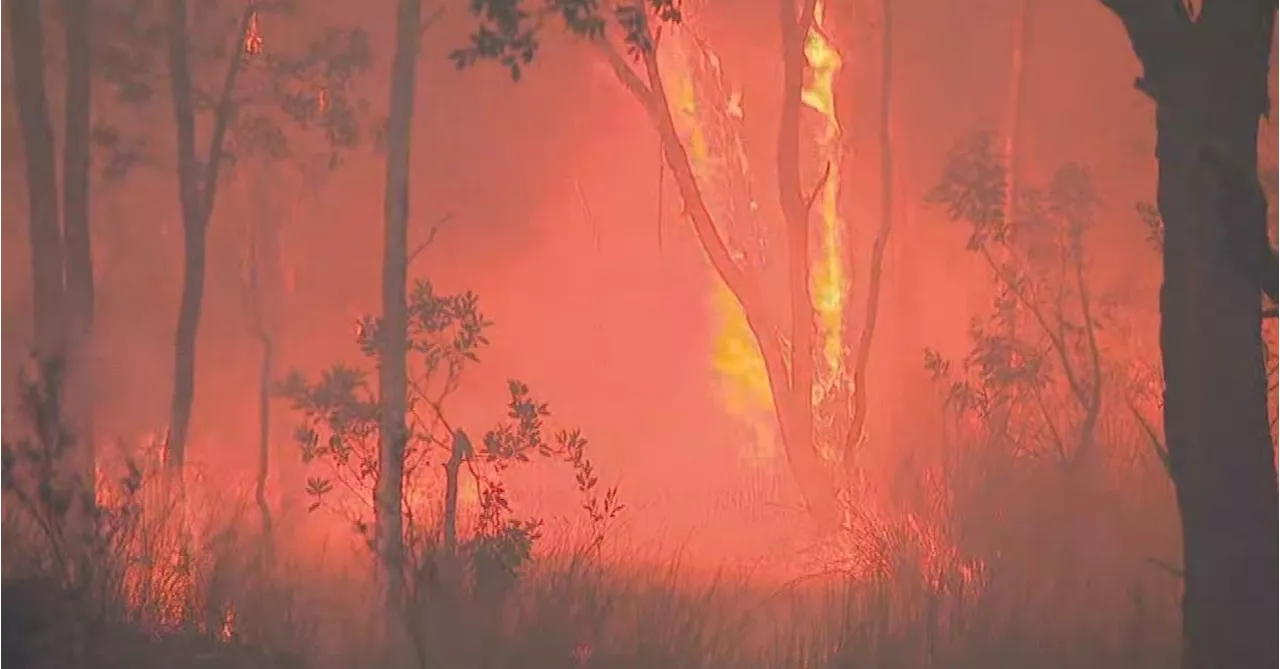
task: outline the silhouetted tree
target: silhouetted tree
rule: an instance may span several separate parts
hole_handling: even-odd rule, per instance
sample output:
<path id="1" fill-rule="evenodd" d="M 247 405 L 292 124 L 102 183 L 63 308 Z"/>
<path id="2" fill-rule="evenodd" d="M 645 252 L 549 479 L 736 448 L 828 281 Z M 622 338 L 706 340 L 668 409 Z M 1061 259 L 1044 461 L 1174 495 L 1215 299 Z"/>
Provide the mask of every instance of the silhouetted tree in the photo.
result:
<path id="1" fill-rule="evenodd" d="M 93 265 L 90 250 L 89 204 L 91 97 L 93 75 L 89 0 L 62 0 L 60 6 L 66 56 L 62 171 L 61 214 L 59 218 L 59 193 L 55 145 L 46 95 L 45 74 L 47 57 L 43 42 L 43 4 L 38 0 L 6 0 L 6 5 L 26 166 L 33 287 L 35 353 L 42 358 L 65 358 L 70 371 L 64 419 L 72 421 L 78 434 L 74 466 L 90 486 L 94 476 L 90 386 L 90 338 L 94 307 Z"/>
<path id="2" fill-rule="evenodd" d="M 158 81 L 167 81 L 175 131 L 173 147 L 183 231 L 182 291 L 174 343 L 173 383 L 166 462 L 171 470 L 178 471 L 185 464 L 195 386 L 196 344 L 204 295 L 208 229 L 212 221 L 221 178 L 236 161 L 258 152 L 277 158 L 292 155 L 296 140 L 285 121 L 298 131 L 319 131 L 331 149 L 330 164 L 337 165 L 338 150 L 355 146 L 361 137 L 361 115 L 350 93 L 350 82 L 369 62 L 369 42 L 363 30 L 327 28 L 294 53 L 268 45 L 259 24 L 267 16 L 286 20 L 298 9 L 292 0 L 252 0 L 227 12 L 227 4 L 211 0 L 194 3 L 185 0 L 136 0 L 111 6 L 112 33 L 103 48 L 113 89 L 125 107 L 149 104 Z M 127 169 L 135 158 L 118 127 L 102 126 L 95 134 L 99 144 L 112 151 L 108 168 Z M 217 85 L 207 89 L 201 84 L 211 69 L 217 69 Z M 209 129 L 207 138 L 197 137 L 206 115 Z M 153 66 L 163 59 L 167 72 Z"/>
<path id="3" fill-rule="evenodd" d="M 383 206 L 384 222 L 384 240 L 382 270 L 382 317 L 378 331 L 379 418 L 379 458 L 375 499 L 375 549 L 383 563 L 389 604 L 403 596 L 404 533 L 402 507 L 404 479 L 405 451 L 408 435 L 405 421 L 408 409 L 407 384 L 408 320 L 407 287 L 410 148 L 418 54 L 422 28 L 421 0 L 401 0 L 397 3 L 395 55 L 392 63 L 390 109 L 387 131 L 387 164 Z"/>
<path id="4" fill-rule="evenodd" d="M 1165 388 L 1164 421 L 1169 457 L 1183 528 L 1185 666 L 1191 669 L 1276 666 L 1280 545 L 1280 519 L 1274 449 L 1269 431 L 1261 324 L 1261 293 L 1275 297 L 1277 261 L 1267 238 L 1267 206 L 1257 178 L 1259 120 L 1268 110 L 1268 73 L 1276 7 L 1268 0 L 1203 0 L 1197 14 L 1180 0 L 1103 0 L 1124 25 L 1144 72 L 1136 85 L 1155 101 L 1158 175 L 1157 207 L 1164 223 L 1161 334 Z"/>

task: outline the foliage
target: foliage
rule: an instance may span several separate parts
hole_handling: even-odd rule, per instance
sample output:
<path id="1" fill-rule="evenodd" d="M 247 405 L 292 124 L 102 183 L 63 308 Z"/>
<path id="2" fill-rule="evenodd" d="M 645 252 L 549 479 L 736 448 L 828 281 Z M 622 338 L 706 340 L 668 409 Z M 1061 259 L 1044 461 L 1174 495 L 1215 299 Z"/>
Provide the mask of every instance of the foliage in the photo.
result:
<path id="1" fill-rule="evenodd" d="M 470 0 L 469 11 L 481 21 L 476 30 L 471 34 L 468 45 L 450 52 L 450 58 L 460 70 L 482 61 L 495 61 L 508 70 L 515 81 L 520 79 L 523 67 L 532 62 L 541 44 L 541 32 L 548 20 L 558 20 L 569 34 L 589 40 L 605 39 L 611 13 L 612 23 L 622 34 L 622 43 L 634 58 L 654 48 L 650 27 L 651 23 L 679 23 L 682 19 L 681 0 L 636 0 L 612 5 L 594 0 Z"/>
<path id="2" fill-rule="evenodd" d="M 141 512 L 137 496 L 141 487 L 142 468 L 134 459 L 126 460 L 125 473 L 119 481 L 120 499 L 114 504 L 100 504 L 95 496 L 94 473 L 85 471 L 81 450 L 62 420 L 61 390 L 63 381 L 63 363 L 55 359 L 36 362 L 34 373 L 23 369 L 18 381 L 21 394 L 18 401 L 25 434 L 15 440 L 5 440 L 2 449 L 2 486 L 5 496 L 16 503 L 23 514 L 37 529 L 48 563 L 41 565 L 39 571 L 50 576 L 62 587 L 84 594 L 103 583 L 102 574 L 95 573 L 101 554 L 125 539 L 124 533 Z"/>
<path id="3" fill-rule="evenodd" d="M 1053 455 L 1066 465 L 1092 446 L 1107 372 L 1098 340 L 1112 306 L 1093 295 L 1085 239 L 1096 218 L 1097 197 L 1087 170 L 1076 164 L 1063 165 L 1047 186 L 1020 188 L 1012 219 L 1006 216 L 1006 166 L 991 134 L 980 134 L 952 150 L 943 180 L 929 194 L 926 201 L 943 209 L 951 220 L 969 226 L 967 249 L 982 258 L 998 288 L 993 313 L 985 320 L 975 319 L 971 327 L 972 348 L 957 375 L 936 351 L 926 351 L 926 366 L 936 380 L 947 384 L 947 402 L 954 411 L 974 414 L 984 426 L 1000 431 L 1011 445 Z"/>
<path id="4" fill-rule="evenodd" d="M 223 157 L 230 163 L 255 157 L 312 161 L 320 158 L 317 167 L 337 167 L 344 152 L 353 149 L 376 128 L 368 103 L 359 95 L 354 82 L 371 64 L 372 44 L 365 29 L 328 27 L 297 41 L 282 26 L 296 24 L 303 7 L 295 0 L 258 0 L 246 3 L 211 0 L 193 4 L 190 51 L 197 116 L 216 114 L 223 99 L 230 105 L 231 122 Z M 92 133 L 98 167 L 106 184 L 118 183 L 139 165 L 164 166 L 168 152 L 154 135 L 154 124 L 141 119 L 169 117 L 165 53 L 168 46 L 166 3 L 161 0 L 128 0 L 124 2 L 95 3 L 95 75 L 107 110 L 96 119 Z M 224 90 L 234 58 L 244 67 L 233 92 Z M 316 155 L 304 149 L 317 139 L 327 148 Z M 238 33 L 247 15 L 251 15 L 249 36 Z"/>
<path id="5" fill-rule="evenodd" d="M 404 450 L 406 544 L 421 569 L 441 541 L 423 511 L 431 507 L 432 491 L 440 491 L 436 469 L 443 464 L 449 476 L 449 459 L 456 457 L 479 486 L 479 511 L 471 537 L 460 547 L 478 573 L 492 580 L 512 579 L 530 558 L 542 524 L 536 520 L 516 519 L 501 474 L 510 467 L 538 458 L 562 460 L 573 468 L 585 511 L 596 529 L 593 547 L 602 539 L 604 526 L 621 512 L 614 487 L 598 494 L 598 480 L 586 452 L 587 442 L 578 431 L 564 430 L 548 437 L 545 421 L 551 414 L 546 404 L 534 400 L 524 383 L 510 381 L 506 419 L 484 434 L 477 451 L 464 431 L 449 422 L 444 404 L 458 389 L 463 373 L 488 343 L 485 333 L 489 325 L 472 293 L 441 295 L 426 281 L 416 282 L 408 300 L 409 326 L 406 343 L 410 352 L 409 437 Z M 295 371 L 276 388 L 304 418 L 297 434 L 304 462 L 325 465 L 328 474 L 310 477 L 307 486 L 312 511 L 326 505 L 346 516 L 368 539 L 378 467 L 379 404 L 363 370 L 336 364 L 311 382 Z M 360 321 L 356 341 L 365 358 L 376 361 L 382 336 L 379 318 L 366 317 Z"/>

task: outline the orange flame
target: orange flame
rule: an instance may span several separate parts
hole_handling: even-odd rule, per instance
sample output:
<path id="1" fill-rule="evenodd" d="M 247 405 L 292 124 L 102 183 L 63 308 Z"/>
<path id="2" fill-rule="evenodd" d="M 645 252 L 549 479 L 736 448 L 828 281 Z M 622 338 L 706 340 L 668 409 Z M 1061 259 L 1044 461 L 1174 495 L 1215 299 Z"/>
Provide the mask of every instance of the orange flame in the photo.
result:
<path id="1" fill-rule="evenodd" d="M 254 11 L 251 15 L 244 40 L 244 52 L 248 55 L 258 55 L 262 53 L 264 45 L 264 41 L 260 31 L 258 14 Z"/>

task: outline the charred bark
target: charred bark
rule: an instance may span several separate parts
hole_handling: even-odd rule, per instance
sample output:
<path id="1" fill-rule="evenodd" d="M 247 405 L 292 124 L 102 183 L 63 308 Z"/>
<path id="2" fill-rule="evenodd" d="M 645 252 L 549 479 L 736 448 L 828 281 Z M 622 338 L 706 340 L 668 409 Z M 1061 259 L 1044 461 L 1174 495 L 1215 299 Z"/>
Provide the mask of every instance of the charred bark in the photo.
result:
<path id="1" fill-rule="evenodd" d="M 1182 523 L 1185 590 L 1183 600 L 1184 665 L 1190 669 L 1275 667 L 1277 663 L 1277 605 L 1280 520 L 1274 452 L 1269 430 L 1261 325 L 1261 288 L 1232 251 L 1233 240 L 1265 237 L 1266 212 L 1239 207 L 1234 193 L 1257 193 L 1258 123 L 1268 106 L 1267 73 L 1276 8 L 1267 0 L 1205 0 L 1197 19 L 1178 1 L 1107 0 L 1106 4 L 1123 22 L 1145 73 L 1137 84 L 1156 101 L 1158 206 L 1165 224 L 1161 302 L 1161 341 L 1165 382 L 1165 432 Z M 1227 173 L 1204 158 L 1208 152 L 1234 168 Z"/>
<path id="2" fill-rule="evenodd" d="M 399 0 L 397 12 L 397 34 L 392 76 L 387 149 L 387 168 L 384 198 L 384 239 L 382 277 L 382 320 L 380 328 L 381 346 L 378 365 L 381 418 L 380 422 L 379 465 L 375 510 L 375 546 L 387 578 L 388 604 L 399 602 L 404 593 L 404 545 L 402 509 L 405 449 L 407 438 L 407 276 L 408 254 L 407 228 L 409 201 L 410 145 L 414 106 L 416 64 L 420 40 L 421 0 Z"/>
<path id="3" fill-rule="evenodd" d="M 44 74 L 44 43 L 40 0 L 5 0 L 19 117 L 23 138 L 29 213 L 29 238 L 33 279 L 34 347 L 36 355 L 44 359 L 61 358 L 65 353 L 65 302 L 63 241 L 58 209 L 58 191 L 53 137 L 50 122 Z"/>
<path id="4" fill-rule="evenodd" d="M 180 204 L 183 222 L 184 258 L 181 300 L 175 336 L 173 382 L 170 415 L 170 426 L 165 457 L 169 471 L 181 472 L 186 460 L 186 449 L 194 395 L 195 365 L 198 332 L 204 293 L 208 225 L 211 219 L 224 155 L 226 135 L 234 109 L 232 95 L 244 61 L 243 41 L 255 11 L 252 3 L 243 12 L 235 37 L 235 47 L 231 49 L 221 93 L 215 109 L 207 159 L 202 164 L 197 157 L 196 143 L 195 98 L 190 61 L 187 7 L 187 0 L 169 0 L 169 61 L 172 102 L 175 120 Z"/>

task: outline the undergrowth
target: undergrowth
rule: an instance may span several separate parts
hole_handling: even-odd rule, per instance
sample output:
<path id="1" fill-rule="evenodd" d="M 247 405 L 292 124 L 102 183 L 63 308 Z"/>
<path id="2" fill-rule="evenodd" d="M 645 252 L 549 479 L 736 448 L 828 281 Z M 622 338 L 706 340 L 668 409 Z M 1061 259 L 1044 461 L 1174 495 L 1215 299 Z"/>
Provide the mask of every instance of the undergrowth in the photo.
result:
<path id="1" fill-rule="evenodd" d="M 986 538 L 979 566 L 973 551 L 941 553 L 930 548 L 918 523 L 869 518 L 841 540 L 847 553 L 878 554 L 877 569 L 852 569 L 835 562 L 824 572 L 782 583 L 730 575 L 713 578 L 685 571 L 677 558 L 645 564 L 634 559 L 635 551 L 583 549 L 581 542 L 542 546 L 507 588 L 487 595 L 474 590 L 408 616 L 413 633 L 426 641 L 427 654 L 389 653 L 380 640 L 374 580 L 361 569 L 326 563 L 325 556 L 283 546 L 266 552 L 254 527 L 250 495 L 227 493 L 227 485 L 188 480 L 182 505 L 174 503 L 152 450 L 134 451 L 97 482 L 95 498 L 78 517 L 69 500 L 80 485 L 73 477 L 55 476 L 75 441 L 62 430 L 28 429 L 26 437 L 5 445 L 4 565 L 5 657 L 16 667 L 345 667 L 626 668 L 940 667 L 1133 668 L 1173 666 L 1176 659 L 1176 584 L 1164 573 L 1105 572 L 1106 560 L 1070 571 L 1052 552 L 1036 551 L 1037 536 L 1018 541 L 1013 530 Z M 56 403 L 55 386 L 37 378 L 26 385 L 27 420 L 35 427 Z M 1006 469 L 1004 475 L 1043 486 L 1036 474 Z M 1001 470 L 986 462 L 988 476 Z"/>

